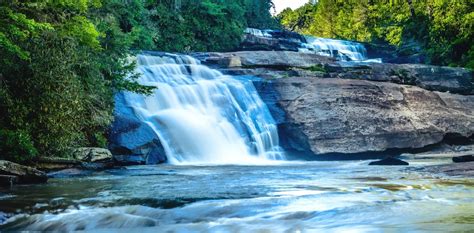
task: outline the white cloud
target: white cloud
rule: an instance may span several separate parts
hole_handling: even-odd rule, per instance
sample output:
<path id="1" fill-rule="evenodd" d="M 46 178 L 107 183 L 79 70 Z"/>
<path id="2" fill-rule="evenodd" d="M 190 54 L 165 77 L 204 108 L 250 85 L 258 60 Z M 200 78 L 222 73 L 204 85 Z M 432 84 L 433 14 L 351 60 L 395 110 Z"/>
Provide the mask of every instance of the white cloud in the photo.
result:
<path id="1" fill-rule="evenodd" d="M 299 8 L 300 7 L 309 1 L 307 0 L 273 0 L 273 2 L 275 5 L 277 13 L 279 13 L 283 10 L 289 7 L 293 9 Z"/>

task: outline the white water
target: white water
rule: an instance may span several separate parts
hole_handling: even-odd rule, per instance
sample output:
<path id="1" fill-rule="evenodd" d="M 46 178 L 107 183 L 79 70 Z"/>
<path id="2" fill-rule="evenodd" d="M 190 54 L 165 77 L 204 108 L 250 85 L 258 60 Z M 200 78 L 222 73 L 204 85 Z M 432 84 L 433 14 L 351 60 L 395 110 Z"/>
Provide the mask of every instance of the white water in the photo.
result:
<path id="1" fill-rule="evenodd" d="M 324 38 L 309 36 L 305 36 L 306 42 L 301 44 L 300 52 L 315 53 L 320 55 L 325 56 L 333 57 L 340 61 L 353 62 L 365 62 L 382 63 L 382 60 L 379 58 L 373 59 L 369 59 L 367 55 L 367 51 L 364 45 L 360 43 L 351 41 L 340 40 Z M 261 30 L 253 28 L 245 28 L 247 29 L 243 32 L 258 37 L 272 37 L 272 35 L 267 32 L 272 30 Z"/>
<path id="2" fill-rule="evenodd" d="M 272 35 L 267 32 L 263 30 L 252 28 L 246 28 L 244 32 L 244 33 L 253 35 L 259 37 L 272 37 Z"/>
<path id="3" fill-rule="evenodd" d="M 314 37 L 310 36 L 306 36 L 307 43 L 304 43 L 302 51 L 305 52 L 312 51 L 324 56 L 328 56 L 337 58 L 338 60 L 345 61 L 371 62 L 382 63 L 381 59 L 368 59 L 367 55 L 367 51 L 364 45 L 360 43 L 349 41 L 331 39 Z"/>
<path id="4" fill-rule="evenodd" d="M 266 106 L 258 95 L 251 81 L 238 80 L 202 65 L 195 59 L 189 56 L 167 54 L 162 56 L 138 55 L 138 72 L 142 74 L 138 81 L 142 84 L 157 87 L 153 95 L 147 97 L 132 93 L 125 93 L 125 106 L 131 107 L 138 118 L 153 128 L 163 144 L 169 163 L 174 164 L 250 164 L 265 163 L 271 160 L 283 159 L 283 155 L 279 146 L 277 128 Z"/>

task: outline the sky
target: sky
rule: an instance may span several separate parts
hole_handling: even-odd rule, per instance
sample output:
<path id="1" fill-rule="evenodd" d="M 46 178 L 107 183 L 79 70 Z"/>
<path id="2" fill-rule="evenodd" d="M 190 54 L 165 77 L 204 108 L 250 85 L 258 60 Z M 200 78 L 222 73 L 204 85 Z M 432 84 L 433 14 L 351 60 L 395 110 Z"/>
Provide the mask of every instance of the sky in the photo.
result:
<path id="1" fill-rule="evenodd" d="M 283 10 L 288 7 L 295 9 L 303 5 L 309 1 L 307 0 L 273 0 L 274 4 L 275 4 L 277 13 L 281 12 Z"/>

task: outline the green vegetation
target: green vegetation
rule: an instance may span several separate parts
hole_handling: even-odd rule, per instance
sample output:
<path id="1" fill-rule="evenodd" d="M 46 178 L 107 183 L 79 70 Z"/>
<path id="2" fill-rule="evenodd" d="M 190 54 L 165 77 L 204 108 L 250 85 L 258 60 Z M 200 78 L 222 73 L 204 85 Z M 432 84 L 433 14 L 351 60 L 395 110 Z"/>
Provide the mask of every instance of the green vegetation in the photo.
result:
<path id="1" fill-rule="evenodd" d="M 460 0 L 394 1 L 372 1 L 368 0 L 358 1 L 321 0 L 315 5 L 308 4 L 296 10 L 286 9 L 278 17 L 283 25 L 287 29 L 316 36 L 341 39 L 391 44 L 399 47 L 401 52 L 409 54 L 417 51 L 419 46 L 427 56 L 429 63 L 439 65 L 461 66 L 474 68 L 474 2 L 470 0 Z"/>
<path id="2" fill-rule="evenodd" d="M 230 0 L 42 0 L 0 1 L 0 158 L 20 162 L 27 162 L 36 156 L 67 156 L 68 148 L 86 146 L 106 146 L 106 131 L 113 118 L 113 97 L 115 92 L 125 90 L 148 94 L 152 88 L 142 86 L 135 82 L 134 63 L 128 58 L 138 51 L 142 50 L 183 51 L 202 51 L 209 50 L 222 51 L 234 49 L 238 44 L 245 27 L 274 27 L 275 23 L 268 12 L 272 1 Z"/>

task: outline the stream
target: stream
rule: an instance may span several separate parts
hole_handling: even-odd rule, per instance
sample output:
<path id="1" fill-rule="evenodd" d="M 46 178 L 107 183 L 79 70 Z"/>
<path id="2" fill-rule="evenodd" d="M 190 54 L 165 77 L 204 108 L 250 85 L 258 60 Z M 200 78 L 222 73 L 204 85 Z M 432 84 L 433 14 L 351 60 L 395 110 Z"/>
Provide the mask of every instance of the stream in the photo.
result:
<path id="1" fill-rule="evenodd" d="M 31 230 L 36 231 L 72 231 L 85 230 L 95 232 L 127 232 L 131 230 L 145 232 L 345 232 L 430 232 L 434 231 L 449 232 L 469 231 L 474 229 L 474 183 L 473 179 L 451 178 L 424 173 L 418 170 L 423 166 L 442 163 L 446 160 L 410 160 L 411 167 L 367 166 L 368 161 L 340 161 L 280 162 L 268 165 L 250 166 L 225 165 L 221 166 L 177 166 L 166 164 L 162 165 L 134 166 L 97 172 L 87 176 L 72 178 L 52 178 L 46 185 L 29 185 L 0 190 L 0 221 L 4 221 L 0 226 L 1 231 Z"/>

